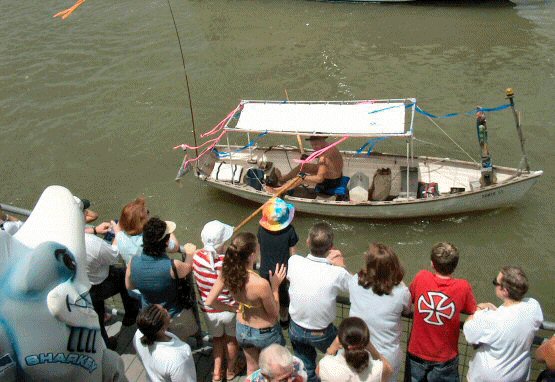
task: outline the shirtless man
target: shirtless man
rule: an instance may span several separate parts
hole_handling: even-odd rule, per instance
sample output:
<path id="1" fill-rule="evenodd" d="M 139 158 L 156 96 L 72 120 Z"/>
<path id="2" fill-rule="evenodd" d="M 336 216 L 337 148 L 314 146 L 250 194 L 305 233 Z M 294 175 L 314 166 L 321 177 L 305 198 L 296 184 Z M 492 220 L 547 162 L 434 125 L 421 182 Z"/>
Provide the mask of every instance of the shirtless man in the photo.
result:
<path id="1" fill-rule="evenodd" d="M 303 179 L 305 183 L 312 185 L 318 185 L 325 194 L 327 190 L 332 190 L 339 186 L 341 182 L 343 165 L 342 157 L 336 145 L 325 152 L 320 156 L 317 164 L 312 164 L 308 163 L 303 166 L 303 170 L 306 174 Z M 323 149 L 329 145 L 325 136 L 312 136 L 306 139 L 310 142 L 312 147 L 315 151 Z M 300 165 L 294 168 L 287 175 L 281 175 L 277 170 L 276 173 L 279 181 L 282 185 L 299 174 Z"/>

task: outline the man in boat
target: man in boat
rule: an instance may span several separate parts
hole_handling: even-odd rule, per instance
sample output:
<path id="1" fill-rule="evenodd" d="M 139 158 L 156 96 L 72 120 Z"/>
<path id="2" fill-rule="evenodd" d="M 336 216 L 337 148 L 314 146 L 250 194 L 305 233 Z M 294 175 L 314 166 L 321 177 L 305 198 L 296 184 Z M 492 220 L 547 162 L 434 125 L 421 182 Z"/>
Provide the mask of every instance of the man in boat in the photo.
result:
<path id="1" fill-rule="evenodd" d="M 314 185 L 319 186 L 321 192 L 332 194 L 334 189 L 341 185 L 343 162 L 342 156 L 335 145 L 324 152 L 319 158 L 317 164 L 306 163 L 303 167 L 303 172 L 300 173 L 301 165 L 297 166 L 288 173 L 283 176 L 276 168 L 276 174 L 279 184 L 284 184 L 300 174 L 305 184 Z M 331 145 L 326 140 L 327 136 L 311 136 L 305 140 L 310 141 L 312 149 L 316 151 L 323 149 Z M 273 189 L 269 188 L 270 193 L 271 191 L 279 192 L 281 188 Z"/>

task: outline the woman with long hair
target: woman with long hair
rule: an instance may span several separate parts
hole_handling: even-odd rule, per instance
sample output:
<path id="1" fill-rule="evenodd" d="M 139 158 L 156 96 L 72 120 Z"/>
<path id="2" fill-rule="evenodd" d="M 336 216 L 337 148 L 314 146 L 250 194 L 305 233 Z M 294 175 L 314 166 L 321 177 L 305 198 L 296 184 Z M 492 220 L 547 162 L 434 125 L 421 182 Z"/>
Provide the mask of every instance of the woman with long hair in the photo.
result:
<path id="1" fill-rule="evenodd" d="M 251 233 L 239 233 L 232 241 L 226 250 L 221 273 L 204 303 L 214 309 L 233 311 L 237 311 L 236 336 L 239 344 L 244 350 L 247 362 L 247 375 L 258 369 L 258 358 L 260 350 L 274 343 L 285 345 L 285 341 L 278 321 L 279 317 L 279 300 L 278 289 L 286 274 L 285 266 L 277 264 L 274 272 L 270 272 L 270 283 L 253 271 L 253 267 L 259 258 L 260 251 L 256 236 Z M 218 300 L 218 296 L 224 288 L 229 290 L 234 300 L 238 302 L 238 306 L 226 304 Z"/>
<path id="2" fill-rule="evenodd" d="M 343 320 L 338 329 L 338 334 L 335 340 L 326 352 L 326 356 L 320 361 L 317 372 L 320 377 L 322 382 L 355 382 L 359 381 L 364 382 L 385 382 L 389 380 L 392 372 L 391 364 L 375 349 L 370 340 L 370 332 L 367 326 L 363 320 L 357 317 L 350 317 Z"/>
<path id="3" fill-rule="evenodd" d="M 134 256 L 130 261 L 127 267 L 125 279 L 126 286 L 128 290 L 138 289 L 141 294 L 143 308 L 152 304 L 159 304 L 170 313 L 172 320 L 169 330 L 183 340 L 196 332 L 198 328 L 194 319 L 192 310 L 183 308 L 177 298 L 176 279 L 185 277 L 192 271 L 192 256 L 196 247 L 190 247 L 185 261 L 173 260 L 168 257 L 166 251 L 170 238 L 170 234 L 175 230 L 176 226 L 174 222 L 167 222 L 154 217 L 145 224 L 143 234 L 143 252 L 138 256 Z M 174 267 L 178 274 L 174 273 Z"/>
<path id="4" fill-rule="evenodd" d="M 143 239 L 143 229 L 150 217 L 150 212 L 146 205 L 145 197 L 138 197 L 133 201 L 125 205 L 123 208 L 118 222 L 111 221 L 111 225 L 115 235 L 112 245 L 116 246 L 126 264 L 129 264 L 130 259 L 134 256 L 140 255 L 142 251 Z M 179 243 L 172 232 L 167 250 L 169 253 L 180 252 Z"/>
<path id="5" fill-rule="evenodd" d="M 391 381 L 396 381 L 400 370 L 402 355 L 400 340 L 402 329 L 401 318 L 402 314 L 409 314 L 411 310 L 411 296 L 409 290 L 402 280 L 404 276 L 404 270 L 397 256 L 391 247 L 378 243 L 372 243 L 366 253 L 364 265 L 360 272 L 351 279 L 349 287 L 351 306 L 349 315 L 359 317 L 365 321 L 373 335 L 373 343 L 378 351 L 388 360 L 393 367 L 394 371 Z"/>
<path id="6" fill-rule="evenodd" d="M 190 346 L 168 331 L 170 323 L 170 315 L 167 310 L 160 305 L 156 304 L 149 306 L 140 312 L 137 317 L 137 325 L 138 329 L 134 336 L 133 344 L 137 353 L 143 364 L 146 372 L 150 381 L 168 381 L 175 382 L 179 381 L 192 382 L 196 381 L 196 371 Z"/>

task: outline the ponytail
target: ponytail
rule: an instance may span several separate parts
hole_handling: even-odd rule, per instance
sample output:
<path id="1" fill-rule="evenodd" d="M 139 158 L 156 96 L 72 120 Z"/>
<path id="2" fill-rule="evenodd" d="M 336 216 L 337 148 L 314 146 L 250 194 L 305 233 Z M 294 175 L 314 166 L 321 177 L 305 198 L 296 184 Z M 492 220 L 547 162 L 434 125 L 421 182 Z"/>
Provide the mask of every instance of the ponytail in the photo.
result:
<path id="1" fill-rule="evenodd" d="M 159 306 L 155 305 L 151 305 L 139 312 L 136 322 L 139 329 L 143 335 L 140 340 L 142 344 L 147 346 L 152 345 L 156 341 L 158 332 L 163 328 L 164 322 L 164 316 L 163 311 Z"/>
<path id="2" fill-rule="evenodd" d="M 361 319 L 357 317 L 350 317 L 343 320 L 338 329 L 338 338 L 344 350 L 345 359 L 348 365 L 360 373 L 369 366 L 370 355 L 366 349 L 370 339 L 370 335 L 369 330 L 365 322 Z"/>
<path id="3" fill-rule="evenodd" d="M 231 244 L 227 248 L 222 267 L 222 276 L 224 280 L 224 285 L 231 293 L 236 294 L 243 290 L 248 278 L 247 266 L 250 255 L 256 251 L 257 241 L 256 236 L 251 233 L 246 232 L 238 234 L 233 240 Z"/>

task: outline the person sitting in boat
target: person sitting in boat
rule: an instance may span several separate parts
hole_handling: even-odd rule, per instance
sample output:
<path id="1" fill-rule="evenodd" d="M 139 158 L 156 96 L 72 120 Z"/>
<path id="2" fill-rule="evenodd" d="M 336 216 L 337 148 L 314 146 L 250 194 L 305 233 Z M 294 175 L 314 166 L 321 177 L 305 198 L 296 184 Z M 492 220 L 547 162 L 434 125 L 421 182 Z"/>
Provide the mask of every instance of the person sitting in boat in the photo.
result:
<path id="1" fill-rule="evenodd" d="M 314 185 L 319 186 L 321 192 L 332 194 L 334 189 L 341 185 L 343 162 L 342 156 L 336 146 L 334 146 L 325 151 L 319 158 L 317 164 L 306 163 L 301 170 L 307 175 L 302 175 L 305 184 Z M 326 141 L 327 136 L 311 136 L 305 140 L 310 142 L 312 148 L 316 151 L 326 148 L 331 144 Z M 276 168 L 276 174 L 279 184 L 283 184 L 300 174 L 301 165 L 294 167 L 289 173 L 282 175 Z M 279 191 L 279 188 L 275 190 Z"/>

